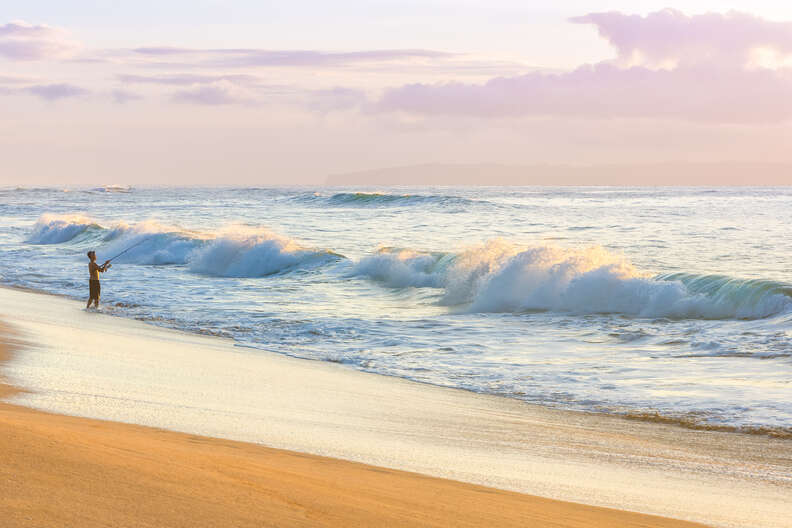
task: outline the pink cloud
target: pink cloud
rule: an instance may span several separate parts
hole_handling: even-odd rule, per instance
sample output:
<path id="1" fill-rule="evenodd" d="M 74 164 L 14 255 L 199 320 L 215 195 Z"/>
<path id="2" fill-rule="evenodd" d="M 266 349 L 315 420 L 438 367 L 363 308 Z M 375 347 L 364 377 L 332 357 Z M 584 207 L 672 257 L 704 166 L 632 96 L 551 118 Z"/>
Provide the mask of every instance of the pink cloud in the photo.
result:
<path id="1" fill-rule="evenodd" d="M 38 60 L 52 58 L 63 58 L 72 54 L 78 48 L 77 44 L 70 40 L 63 30 L 45 25 L 34 25 L 21 21 L 15 21 L 0 26 L 0 55 L 13 60 Z"/>
<path id="2" fill-rule="evenodd" d="M 617 47 L 621 61 L 582 66 L 570 72 L 558 73 L 536 72 L 514 77 L 499 77 L 482 84 L 445 83 L 435 84 L 411 84 L 386 91 L 373 108 L 382 111 L 396 111 L 427 115 L 463 115 L 485 117 L 530 116 L 574 116 L 594 118 L 652 117 L 723 123 L 777 123 L 792 119 L 792 69 L 748 68 L 747 57 L 755 47 L 770 47 L 784 54 L 792 50 L 792 24 L 771 22 L 738 13 L 686 16 L 677 11 L 665 10 L 644 17 L 623 15 L 619 13 L 599 13 L 573 19 L 574 22 L 597 23 L 601 33 Z M 656 63 L 671 60 L 676 64 L 669 69 L 655 68 Z M 641 66 L 626 66 L 624 62 L 635 62 L 636 53 L 644 59 Z"/>
<path id="3" fill-rule="evenodd" d="M 645 16 L 608 12 L 593 13 L 569 19 L 574 23 L 595 25 L 600 35 L 616 48 L 619 57 L 622 61 L 660 64 L 667 61 L 678 63 L 718 62 L 730 65 L 744 65 L 749 59 L 752 52 L 759 48 L 771 49 L 783 54 L 792 54 L 792 22 L 780 22 L 765 20 L 750 14 L 732 11 L 727 13 L 709 13 L 689 16 L 675 9 L 665 9 Z"/>
<path id="4" fill-rule="evenodd" d="M 598 118 L 627 117 L 655 117 L 730 123 L 780 122 L 792 118 L 792 77 L 788 71 L 759 70 L 748 71 L 713 68 L 679 68 L 671 71 L 634 67 L 625 70 L 604 62 L 561 74 L 534 73 L 510 78 L 495 78 L 481 85 L 456 83 L 436 84 L 412 84 L 387 91 L 375 107 L 380 110 L 432 115 L 465 115 L 485 117 L 562 115 Z"/>

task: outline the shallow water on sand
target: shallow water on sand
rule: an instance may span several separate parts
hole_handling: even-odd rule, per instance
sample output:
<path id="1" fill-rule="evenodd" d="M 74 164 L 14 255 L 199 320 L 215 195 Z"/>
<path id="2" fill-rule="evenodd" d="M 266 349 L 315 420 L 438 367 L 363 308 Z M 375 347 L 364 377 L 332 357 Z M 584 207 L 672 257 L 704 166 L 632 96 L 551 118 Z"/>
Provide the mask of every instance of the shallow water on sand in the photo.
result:
<path id="1" fill-rule="evenodd" d="M 185 330 L 229 336 L 253 353 L 259 348 L 295 356 L 342 363 L 359 369 L 559 407 L 683 421 L 689 425 L 742 428 L 792 434 L 792 240 L 787 231 L 792 217 L 792 189 L 507 188 L 248 189 L 0 189 L 0 276 L 3 283 L 76 297 L 87 294 L 87 249 L 96 249 L 100 262 L 132 246 L 103 278 L 103 310 Z"/>

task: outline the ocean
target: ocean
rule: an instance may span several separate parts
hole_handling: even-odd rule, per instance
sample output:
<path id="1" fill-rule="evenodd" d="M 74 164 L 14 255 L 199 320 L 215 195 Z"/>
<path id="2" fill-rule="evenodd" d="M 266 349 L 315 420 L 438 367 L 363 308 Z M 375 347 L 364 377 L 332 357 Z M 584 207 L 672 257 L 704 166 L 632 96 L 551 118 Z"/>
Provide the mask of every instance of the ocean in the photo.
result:
<path id="1" fill-rule="evenodd" d="M 88 289 L 87 250 L 97 250 L 99 263 L 129 248 L 103 277 L 101 311 L 172 328 L 232 338 L 247 354 L 274 352 L 442 386 L 504 396 L 546 406 L 680 423 L 689 427 L 736 430 L 792 437 L 792 188 L 435 187 L 137 188 L 109 186 L 96 188 L 0 188 L 0 283 L 85 300 Z"/>

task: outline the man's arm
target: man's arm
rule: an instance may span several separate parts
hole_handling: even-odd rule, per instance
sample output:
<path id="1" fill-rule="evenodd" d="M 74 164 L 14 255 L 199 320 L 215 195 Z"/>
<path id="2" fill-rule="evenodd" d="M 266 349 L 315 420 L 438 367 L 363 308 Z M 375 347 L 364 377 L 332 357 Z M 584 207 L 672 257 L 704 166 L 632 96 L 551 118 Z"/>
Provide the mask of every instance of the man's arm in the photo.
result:
<path id="1" fill-rule="evenodd" d="M 105 272 L 110 266 L 110 261 L 108 260 L 101 266 L 98 267 L 98 271 L 101 272 Z"/>

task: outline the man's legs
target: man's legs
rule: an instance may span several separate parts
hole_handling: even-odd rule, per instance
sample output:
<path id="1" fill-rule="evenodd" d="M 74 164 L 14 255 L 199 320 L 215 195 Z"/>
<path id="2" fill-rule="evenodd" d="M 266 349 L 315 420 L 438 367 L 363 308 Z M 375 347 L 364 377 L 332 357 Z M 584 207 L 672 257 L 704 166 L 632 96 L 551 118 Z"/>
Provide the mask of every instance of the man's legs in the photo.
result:
<path id="1" fill-rule="evenodd" d="M 91 280 L 89 284 L 90 286 L 89 294 L 89 298 L 87 308 L 91 308 L 90 307 L 92 300 L 95 304 L 95 306 L 98 310 L 99 304 L 99 300 L 101 292 L 100 286 L 99 282 L 95 280 Z"/>

